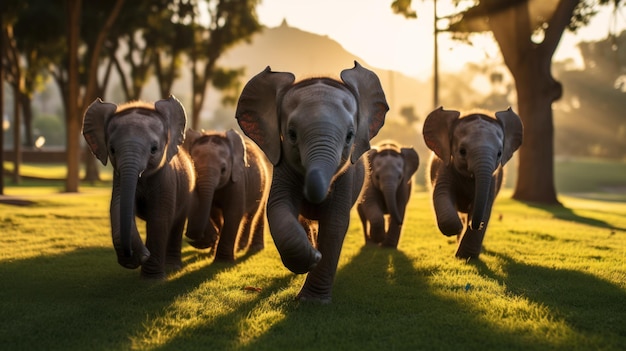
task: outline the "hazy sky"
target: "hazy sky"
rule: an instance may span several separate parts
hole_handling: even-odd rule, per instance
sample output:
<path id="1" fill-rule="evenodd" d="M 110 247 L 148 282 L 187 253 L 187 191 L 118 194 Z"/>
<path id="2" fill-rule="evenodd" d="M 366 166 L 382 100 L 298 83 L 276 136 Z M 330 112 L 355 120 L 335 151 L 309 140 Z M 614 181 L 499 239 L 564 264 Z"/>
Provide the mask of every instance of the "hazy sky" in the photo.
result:
<path id="1" fill-rule="evenodd" d="M 309 32 L 325 35 L 340 43 L 345 49 L 364 59 L 368 65 L 380 68 L 397 70 L 413 76 L 431 75 L 432 69 L 433 47 L 433 1 L 413 0 L 414 6 L 418 13 L 418 19 L 406 20 L 403 16 L 392 14 L 390 7 L 392 0 L 263 0 L 257 11 L 261 23 L 269 27 L 279 26 L 284 18 L 292 26 Z M 440 35 L 440 59 L 442 70 L 452 70 L 461 68 L 465 60 L 480 60 L 497 63 L 501 62 L 498 48 L 489 35 L 477 38 L 473 47 L 447 40 L 444 35 Z M 610 29 L 616 26 L 621 30 L 626 27 L 626 13 L 622 10 L 616 21 L 612 21 L 611 8 L 606 8 L 592 20 L 591 25 L 582 29 L 575 35 L 571 33 L 565 34 L 555 55 L 555 59 L 560 60 L 566 57 L 579 58 L 575 45 L 580 40 L 598 40 L 606 37 Z M 439 16 L 446 13 L 446 1 L 440 1 L 438 7 Z"/>

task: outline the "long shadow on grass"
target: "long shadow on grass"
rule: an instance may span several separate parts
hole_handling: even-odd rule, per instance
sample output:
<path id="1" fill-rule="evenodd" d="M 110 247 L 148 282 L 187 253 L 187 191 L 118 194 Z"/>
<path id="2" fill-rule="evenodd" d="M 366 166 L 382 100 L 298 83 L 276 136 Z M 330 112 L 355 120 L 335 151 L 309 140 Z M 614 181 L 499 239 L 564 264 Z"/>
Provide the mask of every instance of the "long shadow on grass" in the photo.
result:
<path id="1" fill-rule="evenodd" d="M 155 315 L 171 304 L 178 297 L 187 293 L 232 265 L 212 264 L 187 273 L 175 280 L 154 282 L 140 279 L 139 270 L 127 270 L 116 264 L 112 248 L 83 248 L 59 255 L 37 257 L 23 260 L 3 261 L 0 265 L 0 310 L 2 314 L 0 321 L 0 338 L 3 350 L 26 349 L 67 350 L 131 349 L 130 334 L 146 321 L 146 316 Z"/>
<path id="2" fill-rule="evenodd" d="M 592 226 L 614 230 L 626 231 L 626 228 L 618 227 L 614 226 L 610 224 L 605 221 L 594 218 L 581 216 L 577 214 L 570 208 L 563 206 L 545 205 L 537 203 L 528 202 L 524 202 L 527 206 L 545 211 L 551 213 L 555 218 L 568 221 L 573 221 Z"/>
<path id="3" fill-rule="evenodd" d="M 618 285 L 593 275 L 577 270 L 558 269 L 523 263 L 508 255 L 486 251 L 485 254 L 494 255 L 502 264 L 502 273 L 494 272 L 486 265 L 479 260 L 474 263 L 482 274 L 502 283 L 513 294 L 525 297 L 536 303 L 546 306 L 550 309 L 552 315 L 567 322 L 572 329 L 589 336 L 596 336 L 606 342 L 607 349 L 618 346 L 618 350 L 626 348 L 626 291 Z"/>
<path id="4" fill-rule="evenodd" d="M 276 349 L 321 350 L 331 349 L 344 350 L 449 350 L 453 349 L 472 350 L 496 349 L 505 344 L 510 349 L 549 349 L 554 346 L 547 341 L 533 339 L 531 343 L 526 336 L 504 330 L 482 318 L 471 305 L 464 304 L 469 300 L 462 285 L 449 291 L 439 291 L 430 285 L 430 277 L 434 274 L 443 274 L 438 269 L 419 268 L 419 259 L 411 259 L 401 251 L 366 246 L 345 266 L 337 274 L 332 305 L 322 305 L 294 302 L 294 307 L 281 322 L 275 324 L 263 335 L 240 350 L 272 350 Z"/>

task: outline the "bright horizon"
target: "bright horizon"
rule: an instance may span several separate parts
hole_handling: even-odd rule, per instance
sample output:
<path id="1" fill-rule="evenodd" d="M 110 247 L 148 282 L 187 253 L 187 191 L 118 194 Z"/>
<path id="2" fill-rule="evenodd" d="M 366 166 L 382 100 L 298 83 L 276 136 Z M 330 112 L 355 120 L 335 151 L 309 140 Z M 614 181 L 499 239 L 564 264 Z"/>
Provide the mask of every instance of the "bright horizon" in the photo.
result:
<path id="1" fill-rule="evenodd" d="M 348 51 L 362 58 L 366 64 L 378 68 L 395 70 L 411 76 L 423 79 L 432 75 L 433 57 L 433 2 L 414 0 L 413 5 L 418 14 L 418 19 L 407 19 L 400 15 L 393 14 L 390 7 L 392 0 L 366 0 L 352 1 L 330 0 L 318 0 L 314 2 L 305 0 L 263 0 L 257 8 L 260 23 L 268 27 L 278 27 L 285 19 L 290 26 L 321 35 L 326 35 L 340 44 Z M 439 35 L 440 70 L 445 71 L 458 71 L 468 62 L 486 61 L 495 64 L 502 63 L 498 47 L 490 35 L 473 36 L 474 47 L 451 40 L 444 34 Z M 576 44 L 581 41 L 599 40 L 607 37 L 611 28 L 617 27 L 617 34 L 626 27 L 626 18 L 623 13 L 617 16 L 617 21 L 612 21 L 611 7 L 603 7 L 588 26 L 580 29 L 576 34 L 565 31 L 554 57 L 554 61 L 561 61 L 571 57 L 580 67 L 582 62 Z M 439 16 L 446 13 L 446 3 L 441 1 L 438 5 Z"/>

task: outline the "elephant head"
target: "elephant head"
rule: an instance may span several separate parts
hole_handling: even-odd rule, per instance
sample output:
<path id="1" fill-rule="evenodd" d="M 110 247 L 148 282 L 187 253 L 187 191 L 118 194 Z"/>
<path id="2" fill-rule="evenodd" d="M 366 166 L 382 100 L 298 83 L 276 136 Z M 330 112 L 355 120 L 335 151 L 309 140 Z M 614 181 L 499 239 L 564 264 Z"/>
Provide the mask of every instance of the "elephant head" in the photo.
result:
<path id="1" fill-rule="evenodd" d="M 303 273 L 312 270 L 321 259 L 321 254 L 310 243 L 305 232 L 297 221 L 297 214 L 300 209 L 302 199 L 314 206 L 325 200 L 337 175 L 355 163 L 370 147 L 370 139 L 374 137 L 382 126 L 388 107 L 379 79 L 374 73 L 355 62 L 355 67 L 341 71 L 341 81 L 329 78 L 310 78 L 294 84 L 295 76 L 288 72 L 273 72 L 269 67 L 252 78 L 243 89 L 237 106 L 236 117 L 243 132 L 259 146 L 274 166 L 274 172 L 267 213 L 271 233 L 285 266 L 294 272 Z M 274 204 L 288 201 L 289 219 L 285 219 L 287 213 L 275 210 Z M 279 199 L 278 191 L 284 198 Z"/>
<path id="2" fill-rule="evenodd" d="M 469 227 L 474 230 L 483 229 L 487 204 L 495 194 L 491 194 L 492 179 L 496 171 L 509 160 L 522 143 L 523 129 L 521 119 L 511 108 L 495 113 L 495 118 L 481 113 L 472 113 L 460 117 L 459 111 L 445 110 L 441 107 L 429 114 L 424 123 L 423 132 L 425 143 L 447 167 L 452 167 L 457 174 L 474 180 L 474 199 L 469 216 L 470 220 Z"/>
<path id="3" fill-rule="evenodd" d="M 250 80 L 242 91 L 236 113 L 236 117 L 241 128 L 263 151 L 275 166 L 281 162 L 285 162 L 299 174 L 305 176 L 304 195 L 311 203 L 319 203 L 324 200 L 328 192 L 332 179 L 348 162 L 353 163 L 370 148 L 369 142 L 383 125 L 385 114 L 389 109 L 378 77 L 355 61 L 355 67 L 341 72 L 341 82 L 328 78 L 313 78 L 294 84 L 295 76 L 290 72 L 272 72 L 269 67 Z"/>
<path id="4" fill-rule="evenodd" d="M 419 157 L 415 149 L 408 147 L 401 147 L 392 142 L 383 142 L 368 152 L 368 159 L 370 166 L 370 178 L 373 186 L 380 191 L 384 198 L 385 205 L 390 214 L 398 224 L 402 224 L 404 218 L 400 214 L 398 206 L 397 193 L 401 185 L 410 181 L 412 176 L 416 171 L 419 165 Z"/>
<path id="5" fill-rule="evenodd" d="M 87 109 L 84 116 L 82 133 L 92 152 L 102 164 L 106 165 L 109 158 L 114 169 L 114 183 L 111 204 L 112 238 L 121 265 L 130 268 L 135 268 L 148 258 L 150 254 L 139 237 L 134 219 L 135 195 L 139 178 L 146 178 L 156 173 L 178 153 L 178 146 L 183 143 L 186 120 L 186 116 L 183 106 L 175 97 L 171 96 L 167 99 L 158 101 L 153 105 L 140 102 L 132 102 L 120 106 L 97 99 Z"/>
<path id="6" fill-rule="evenodd" d="M 188 151 L 193 161 L 197 175 L 196 186 L 196 191 L 198 195 L 198 208 L 201 213 L 189 215 L 186 236 L 193 240 L 192 245 L 199 248 L 205 248 L 204 244 L 214 239 L 204 237 L 207 227 L 211 225 L 208 214 L 211 210 L 215 192 L 230 183 L 237 183 L 242 181 L 245 173 L 246 159 L 245 145 L 242 136 L 232 129 L 226 132 L 200 132 L 188 129 L 183 147 Z"/>

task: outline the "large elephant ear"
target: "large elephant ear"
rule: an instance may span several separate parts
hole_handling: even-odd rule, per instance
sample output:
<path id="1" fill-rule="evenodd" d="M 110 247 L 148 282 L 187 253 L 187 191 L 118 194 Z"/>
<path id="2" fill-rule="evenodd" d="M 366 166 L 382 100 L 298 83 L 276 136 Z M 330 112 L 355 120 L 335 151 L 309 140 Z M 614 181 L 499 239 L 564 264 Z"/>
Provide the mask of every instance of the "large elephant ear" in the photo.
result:
<path id="1" fill-rule="evenodd" d="M 279 98 L 283 90 L 292 85 L 295 80 L 295 76 L 291 73 L 287 72 L 272 72 L 269 66 L 266 69 L 255 76 L 248 82 L 242 91 L 237 106 L 235 116 L 242 131 L 256 143 L 261 148 L 273 165 L 277 165 L 280 160 L 281 152 L 281 146 L 280 127 L 278 109 L 280 103 Z"/>
<path id="2" fill-rule="evenodd" d="M 169 130 L 169 138 L 166 157 L 168 162 L 178 153 L 178 147 L 183 144 L 185 138 L 185 134 L 187 119 L 185 109 L 178 99 L 177 99 L 171 94 L 168 99 L 164 99 L 160 100 L 155 103 L 155 110 L 167 119 L 166 126 Z"/>
<path id="3" fill-rule="evenodd" d="M 403 174 L 405 181 L 410 180 L 411 176 L 416 172 L 419 166 L 419 157 L 415 149 L 411 147 L 401 148 L 401 154 L 404 161 Z"/>
<path id="4" fill-rule="evenodd" d="M 424 140 L 428 148 L 435 152 L 436 155 L 447 165 L 449 164 L 451 157 L 451 146 L 450 133 L 453 122 L 459 118 L 460 112 L 452 110 L 444 110 L 443 107 L 439 107 L 428 115 L 423 126 L 423 134 Z"/>
<path id="5" fill-rule="evenodd" d="M 187 152 L 191 153 L 191 149 L 194 142 L 196 140 L 202 135 L 202 133 L 189 128 L 188 128 L 185 133 L 185 138 L 182 146 Z"/>
<path id="6" fill-rule="evenodd" d="M 509 107 L 508 110 L 496 112 L 495 116 L 500 123 L 502 124 L 504 132 L 504 142 L 503 153 L 501 159 L 501 164 L 504 166 L 508 160 L 512 157 L 513 153 L 521 146 L 523 139 L 523 125 L 519 116 Z"/>
<path id="7" fill-rule="evenodd" d="M 103 165 L 107 165 L 108 153 L 106 144 L 105 129 L 106 123 L 109 118 L 114 115 L 117 109 L 117 104 L 103 102 L 99 97 L 93 102 L 91 103 L 85 112 L 83 120 L 83 126 L 82 133 L 92 152 Z"/>
<path id="8" fill-rule="evenodd" d="M 343 82 L 355 92 L 358 105 L 358 112 L 356 137 L 351 155 L 351 162 L 354 163 L 360 158 L 363 153 L 370 149 L 370 140 L 375 137 L 380 129 L 384 125 L 385 116 L 389 108 L 379 79 L 375 73 L 362 67 L 356 60 L 355 65 L 352 69 L 343 70 L 340 75 Z"/>
<path id="9" fill-rule="evenodd" d="M 248 167 L 247 161 L 244 141 L 240 134 L 231 129 L 226 132 L 226 136 L 231 146 L 232 154 L 231 180 L 236 183 L 242 180 L 245 171 L 245 167 Z"/>

